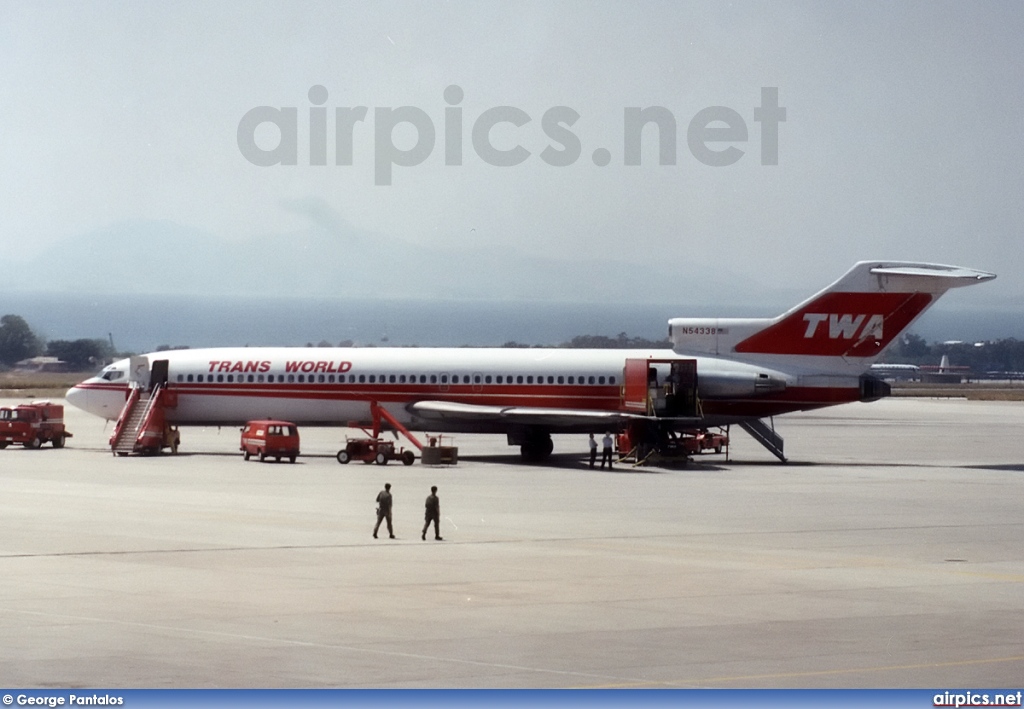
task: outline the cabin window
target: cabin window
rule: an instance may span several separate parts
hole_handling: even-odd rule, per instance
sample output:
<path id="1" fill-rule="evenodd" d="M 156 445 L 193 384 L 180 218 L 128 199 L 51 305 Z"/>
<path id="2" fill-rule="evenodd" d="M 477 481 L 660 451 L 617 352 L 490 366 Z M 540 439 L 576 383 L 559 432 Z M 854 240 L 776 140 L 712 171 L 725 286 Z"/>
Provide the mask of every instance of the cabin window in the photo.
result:
<path id="1" fill-rule="evenodd" d="M 299 373 L 297 381 L 300 383 L 304 383 L 305 380 L 304 375 L 300 374 Z"/>
<path id="2" fill-rule="evenodd" d="M 287 378 L 288 383 L 294 383 L 295 379 L 295 375 L 291 374 L 289 374 Z"/>
<path id="3" fill-rule="evenodd" d="M 398 383 L 402 383 L 402 384 L 406 383 L 406 375 L 403 374 L 398 376 Z"/>
<path id="4" fill-rule="evenodd" d="M 606 380 L 605 376 L 599 376 L 598 383 L 603 385 L 603 383 L 604 385 Z"/>
<path id="5" fill-rule="evenodd" d="M 557 383 L 559 384 L 563 384 L 564 382 L 564 377 L 560 375 L 560 376 L 557 377 Z"/>
<path id="6" fill-rule="evenodd" d="M 441 378 L 441 383 L 443 384 L 447 384 L 448 382 L 448 375 L 442 373 Z"/>
<path id="7" fill-rule="evenodd" d="M 369 383 L 375 383 L 376 381 L 376 375 L 371 375 L 373 374 L 369 375 L 368 380 Z"/>
<path id="8" fill-rule="evenodd" d="M 609 384 L 614 384 L 616 383 L 616 379 L 615 376 L 610 376 L 609 379 Z"/>
<path id="9" fill-rule="evenodd" d="M 459 376 L 457 375 L 453 375 L 451 380 L 453 384 L 458 384 L 459 382 Z"/>
<path id="10" fill-rule="evenodd" d="M 366 375 L 360 374 L 358 377 L 358 382 L 361 383 L 365 383 L 366 379 Z"/>
<path id="11" fill-rule="evenodd" d="M 218 375 L 217 376 L 217 382 L 223 382 L 224 380 L 224 375 L 222 374 Z"/>
<path id="12" fill-rule="evenodd" d="M 233 375 L 229 374 L 228 376 L 227 374 L 227 380 L 229 383 L 233 383 L 234 379 Z"/>
<path id="13" fill-rule="evenodd" d="M 532 384 L 534 379 L 533 375 L 528 375 L 527 378 L 527 382 L 528 384 Z"/>
<path id="14" fill-rule="evenodd" d="M 335 381 L 335 375 L 331 374 L 332 375 L 328 375 L 327 380 L 328 378 L 328 383 L 334 383 Z"/>
<path id="15" fill-rule="evenodd" d="M 588 383 L 590 384 L 594 384 L 595 382 L 595 377 L 592 375 L 588 377 Z"/>
<path id="16" fill-rule="evenodd" d="M 396 381 L 396 375 L 393 374 L 389 376 L 389 383 L 395 383 Z"/>
<path id="17" fill-rule="evenodd" d="M 260 374 L 261 375 L 257 375 L 257 382 L 262 383 L 263 383 L 264 379 L 264 375 Z"/>
<path id="18" fill-rule="evenodd" d="M 554 382 L 554 376 L 550 375 L 547 378 L 548 384 L 553 384 Z"/>
<path id="19" fill-rule="evenodd" d="M 194 378 L 195 377 L 191 374 L 189 374 L 186 379 L 188 383 L 189 382 L 193 382 Z"/>
<path id="20" fill-rule="evenodd" d="M 433 384 L 437 383 L 437 375 L 430 375 L 430 383 Z"/>
<path id="21" fill-rule="evenodd" d="M 491 375 L 486 375 L 485 378 L 485 383 L 489 384 L 492 382 L 492 378 Z"/>

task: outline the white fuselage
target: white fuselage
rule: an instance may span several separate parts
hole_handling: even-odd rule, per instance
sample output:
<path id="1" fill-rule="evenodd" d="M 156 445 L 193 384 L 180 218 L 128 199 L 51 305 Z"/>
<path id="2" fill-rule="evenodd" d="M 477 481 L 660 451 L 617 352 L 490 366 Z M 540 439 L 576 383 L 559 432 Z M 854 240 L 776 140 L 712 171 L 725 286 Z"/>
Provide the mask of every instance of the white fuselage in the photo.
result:
<path id="1" fill-rule="evenodd" d="M 620 409 L 624 367 L 626 358 L 697 359 L 699 391 L 708 419 L 739 419 L 857 399 L 857 377 L 819 377 L 803 382 L 804 377 L 737 361 L 710 357 L 687 358 L 666 350 L 587 350 L 536 348 L 222 348 L 159 352 L 146 355 L 147 367 L 166 359 L 168 390 L 176 396 L 175 406 L 166 410 L 169 424 L 241 424 L 254 418 L 276 418 L 306 425 L 343 425 L 352 421 L 364 424 L 370 420 L 370 401 L 380 404 L 407 427 L 423 430 L 503 430 L 492 423 L 422 421 L 406 407 L 411 403 L 429 400 L 493 407 L 521 407 L 591 411 L 615 411 Z M 116 418 L 124 405 L 131 377 L 128 359 L 113 364 L 68 391 L 69 403 L 108 419 Z"/>

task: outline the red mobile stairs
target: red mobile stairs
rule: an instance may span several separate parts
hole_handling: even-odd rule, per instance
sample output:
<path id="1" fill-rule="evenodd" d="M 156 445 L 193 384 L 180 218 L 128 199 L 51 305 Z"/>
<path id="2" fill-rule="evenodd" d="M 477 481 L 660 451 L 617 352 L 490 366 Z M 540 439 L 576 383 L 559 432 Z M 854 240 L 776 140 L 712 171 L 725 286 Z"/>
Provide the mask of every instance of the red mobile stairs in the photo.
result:
<path id="1" fill-rule="evenodd" d="M 123 456 L 133 453 L 159 453 L 165 445 L 170 445 L 175 452 L 177 447 L 176 432 L 170 432 L 166 423 L 165 408 L 173 405 L 172 398 L 164 383 L 150 390 L 143 388 L 132 388 L 121 412 L 109 441 L 113 454 Z"/>

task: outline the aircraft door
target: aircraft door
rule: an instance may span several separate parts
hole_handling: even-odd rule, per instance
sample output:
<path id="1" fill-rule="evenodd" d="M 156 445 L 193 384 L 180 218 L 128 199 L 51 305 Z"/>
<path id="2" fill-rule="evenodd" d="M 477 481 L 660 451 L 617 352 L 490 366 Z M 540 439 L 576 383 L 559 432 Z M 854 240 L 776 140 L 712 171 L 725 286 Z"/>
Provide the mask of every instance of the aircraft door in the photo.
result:
<path id="1" fill-rule="evenodd" d="M 133 388 L 148 388 L 150 384 L 150 367 L 148 358 L 144 356 L 133 356 L 129 358 L 129 369 L 128 376 L 129 386 Z"/>
<path id="2" fill-rule="evenodd" d="M 150 374 L 149 386 L 151 390 L 167 384 L 169 372 L 169 361 L 165 359 L 161 360 L 155 360 L 152 364 Z"/>

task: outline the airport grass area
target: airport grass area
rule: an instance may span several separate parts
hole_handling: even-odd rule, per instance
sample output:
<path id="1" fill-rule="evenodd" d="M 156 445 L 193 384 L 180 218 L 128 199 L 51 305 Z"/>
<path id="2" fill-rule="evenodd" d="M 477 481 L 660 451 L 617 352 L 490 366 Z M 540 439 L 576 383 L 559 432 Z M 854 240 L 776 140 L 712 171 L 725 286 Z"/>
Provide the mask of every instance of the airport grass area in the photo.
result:
<path id="1" fill-rule="evenodd" d="M 61 373 L 12 371 L 0 373 L 0 395 L 13 398 L 62 398 L 70 387 L 96 373 L 91 370 L 87 372 L 73 372 Z"/>

